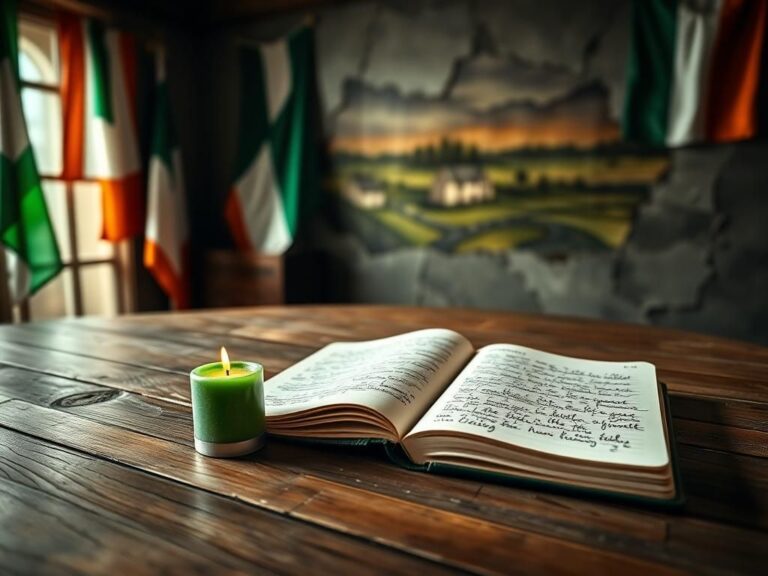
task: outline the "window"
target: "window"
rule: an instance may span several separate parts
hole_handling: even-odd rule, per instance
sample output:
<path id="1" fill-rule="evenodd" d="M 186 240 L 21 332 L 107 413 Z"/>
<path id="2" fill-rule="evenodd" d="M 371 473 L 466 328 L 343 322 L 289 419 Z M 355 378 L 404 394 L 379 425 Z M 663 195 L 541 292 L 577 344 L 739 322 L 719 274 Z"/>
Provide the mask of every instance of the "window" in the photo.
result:
<path id="1" fill-rule="evenodd" d="M 22 102 L 31 143 L 34 151 L 46 198 L 64 264 L 63 272 L 13 312 L 17 320 L 40 319 L 88 314 L 111 315 L 129 310 L 132 299 L 127 265 L 132 259 L 130 241 L 117 245 L 101 240 L 101 197 L 99 184 L 89 181 L 68 182 L 61 179 L 63 164 L 62 112 L 59 85 L 58 41 L 55 22 L 24 16 L 19 21 L 19 50 Z"/>

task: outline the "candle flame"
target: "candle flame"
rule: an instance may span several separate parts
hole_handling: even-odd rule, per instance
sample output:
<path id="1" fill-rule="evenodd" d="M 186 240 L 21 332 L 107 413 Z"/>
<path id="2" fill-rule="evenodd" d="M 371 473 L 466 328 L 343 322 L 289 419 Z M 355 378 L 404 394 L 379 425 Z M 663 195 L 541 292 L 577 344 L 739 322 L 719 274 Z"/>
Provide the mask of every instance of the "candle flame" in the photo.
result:
<path id="1" fill-rule="evenodd" d="M 229 376 L 230 370 L 230 362 L 228 354 L 224 346 L 222 346 L 220 351 L 221 359 L 226 375 Z"/>

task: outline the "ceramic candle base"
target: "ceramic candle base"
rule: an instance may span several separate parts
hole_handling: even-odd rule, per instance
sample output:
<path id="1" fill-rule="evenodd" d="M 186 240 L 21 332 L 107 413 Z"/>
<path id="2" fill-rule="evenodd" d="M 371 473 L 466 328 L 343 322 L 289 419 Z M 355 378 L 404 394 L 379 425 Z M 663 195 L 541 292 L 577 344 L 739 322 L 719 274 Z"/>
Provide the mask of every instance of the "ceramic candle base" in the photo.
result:
<path id="1" fill-rule="evenodd" d="M 243 441 L 226 443 L 216 442 L 206 442 L 195 438 L 195 447 L 196 451 L 203 455 L 210 457 L 223 458 L 229 458 L 247 455 L 260 449 L 264 446 L 266 438 L 266 434 L 261 434 L 260 436 Z"/>

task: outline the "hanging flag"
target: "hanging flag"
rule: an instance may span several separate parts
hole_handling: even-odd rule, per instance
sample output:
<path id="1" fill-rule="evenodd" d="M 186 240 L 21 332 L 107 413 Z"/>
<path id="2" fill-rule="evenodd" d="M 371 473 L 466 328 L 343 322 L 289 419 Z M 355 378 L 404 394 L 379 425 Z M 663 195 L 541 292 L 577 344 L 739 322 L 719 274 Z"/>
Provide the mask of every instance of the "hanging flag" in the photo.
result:
<path id="1" fill-rule="evenodd" d="M 0 236 L 8 275 L 10 294 L 15 303 L 37 291 L 47 282 L 59 273 L 62 267 L 59 250 L 39 177 L 22 110 L 18 73 L 17 22 L 16 1 L 5 0 L 1 3 L 2 19 L 0 34 Z"/>
<path id="2" fill-rule="evenodd" d="M 144 251 L 144 262 L 166 294 L 170 297 L 177 309 L 187 308 L 189 304 L 189 283 L 187 253 L 187 215 L 181 165 L 181 156 L 172 122 L 166 80 L 164 52 L 158 52 L 156 60 L 156 81 L 153 124 L 149 168 L 148 201 Z"/>
<path id="3" fill-rule="evenodd" d="M 624 138 L 656 145 L 678 146 L 701 141 L 723 142 L 753 137 L 757 131 L 758 79 L 761 66 L 761 53 L 768 16 L 768 3 L 764 0 L 711 0 L 704 2 L 692 2 L 684 0 L 635 0 L 633 4 L 631 49 L 629 59 L 623 126 Z"/>
<path id="4" fill-rule="evenodd" d="M 68 180 L 98 180 L 102 189 L 102 238 L 115 242 L 142 232 L 144 220 L 143 186 L 136 125 L 136 48 L 133 36 L 120 31 L 105 29 L 99 22 L 63 13 L 59 18 L 59 36 L 62 79 L 61 87 L 64 122 L 64 178 Z"/>
<path id="5" fill-rule="evenodd" d="M 255 47 L 242 47 L 240 55 L 241 104 L 239 153 L 237 159 L 235 181 L 228 195 L 225 214 L 238 247 L 246 251 L 253 250 L 267 254 L 281 254 L 291 246 L 300 220 L 311 208 L 319 194 L 316 167 L 315 144 L 312 139 L 314 124 L 314 62 L 312 29 L 304 26 L 285 39 Z"/>
<path id="6" fill-rule="evenodd" d="M 757 109 L 762 50 L 768 24 L 768 0 L 723 0 L 717 37 L 715 42 L 712 66 L 712 79 L 708 88 L 706 137 L 714 141 L 726 141 L 755 137 L 758 117 Z M 768 106 L 767 102 L 761 102 L 761 106 Z"/>

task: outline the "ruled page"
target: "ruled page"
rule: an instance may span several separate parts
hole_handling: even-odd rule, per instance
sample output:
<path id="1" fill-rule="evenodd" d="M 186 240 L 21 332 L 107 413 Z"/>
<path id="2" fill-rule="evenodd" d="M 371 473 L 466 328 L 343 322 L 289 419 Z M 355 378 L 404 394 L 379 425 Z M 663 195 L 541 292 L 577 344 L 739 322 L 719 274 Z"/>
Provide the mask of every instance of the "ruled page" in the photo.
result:
<path id="1" fill-rule="evenodd" d="M 371 407 L 387 417 L 401 433 L 407 431 L 444 389 L 472 354 L 472 346 L 464 337 L 453 331 L 442 329 L 428 329 L 372 341 L 331 344 L 267 381 L 264 386 L 267 417 L 338 404 L 356 404 Z"/>
<path id="2" fill-rule="evenodd" d="M 477 435 L 531 449 L 567 457 L 638 466 L 663 466 L 669 462 L 654 366 L 645 362 L 602 362 L 570 358 L 513 345 L 499 344 L 482 348 L 453 383 L 416 425 L 409 435 L 430 430 L 456 431 Z"/>

